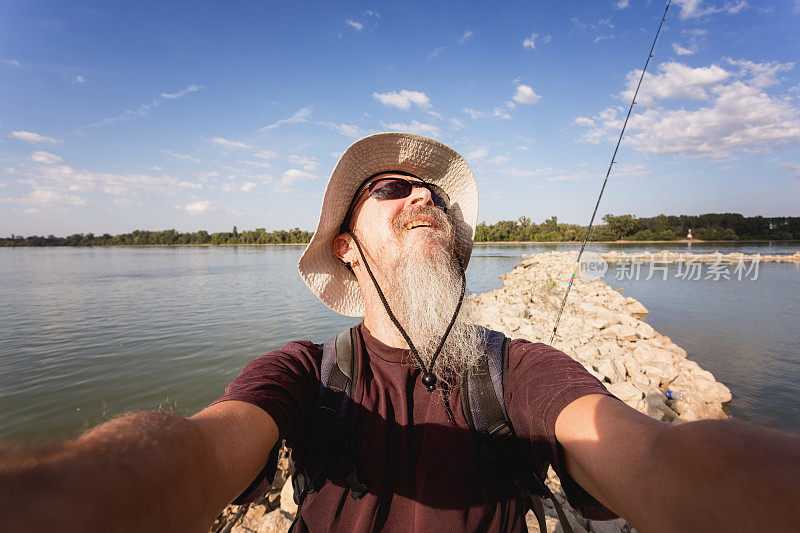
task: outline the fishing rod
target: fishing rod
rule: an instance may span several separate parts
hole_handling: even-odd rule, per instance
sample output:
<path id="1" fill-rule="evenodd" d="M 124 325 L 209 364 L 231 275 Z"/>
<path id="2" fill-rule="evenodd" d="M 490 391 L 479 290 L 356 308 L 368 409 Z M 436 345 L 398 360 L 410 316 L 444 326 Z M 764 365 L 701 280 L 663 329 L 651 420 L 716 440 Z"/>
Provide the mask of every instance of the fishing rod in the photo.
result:
<path id="1" fill-rule="evenodd" d="M 672 0 L 669 0 L 667 4 L 663 15 L 652 43 L 651 48 L 646 61 L 632 99 L 612 156 L 600 193 L 598 197 L 585 235 L 564 296 L 558 313 L 556 319 L 549 343 L 551 346 L 556 335 L 558 325 L 566 304 L 567 299 L 579 268 L 580 268 L 580 260 L 591 232 L 597 211 L 604 191 L 613 167 L 616 162 L 615 159 L 619 148 L 629 119 L 646 71 L 653 54 L 656 43 Z"/>

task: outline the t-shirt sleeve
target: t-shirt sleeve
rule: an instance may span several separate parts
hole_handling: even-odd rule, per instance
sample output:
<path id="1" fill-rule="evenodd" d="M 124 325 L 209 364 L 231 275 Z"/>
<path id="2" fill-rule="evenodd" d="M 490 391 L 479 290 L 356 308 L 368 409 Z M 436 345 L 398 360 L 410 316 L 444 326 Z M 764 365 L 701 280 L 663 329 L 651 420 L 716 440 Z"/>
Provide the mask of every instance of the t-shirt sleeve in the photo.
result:
<path id="1" fill-rule="evenodd" d="M 306 341 L 289 343 L 280 350 L 267 353 L 248 363 L 243 369 L 237 378 L 226 387 L 225 394 L 211 404 L 232 400 L 243 401 L 261 407 L 275 422 L 279 431 L 279 438 L 275 448 L 271 451 L 269 460 L 263 470 L 245 491 L 233 503 L 240 504 L 251 502 L 264 494 L 269 487 L 275 474 L 277 451 L 283 438 L 292 443 L 302 431 L 308 414 L 314 408 L 319 390 L 319 375 L 320 350 L 318 345 Z"/>
<path id="2" fill-rule="evenodd" d="M 556 440 L 555 431 L 556 420 L 561 411 L 573 401 L 585 395 L 596 394 L 612 396 L 598 380 L 584 369 L 582 365 L 564 353 L 547 345 L 518 339 L 512 341 L 509 350 L 509 365 L 505 379 L 505 402 L 514 428 L 520 441 L 530 443 L 530 450 L 525 450 L 534 464 L 546 470 L 546 465 L 542 461 L 542 453 L 548 463 L 552 465 L 560 479 L 570 505 L 584 517 L 597 520 L 606 520 L 616 518 L 615 514 L 600 503 L 570 477 L 565 466 L 563 449 Z"/>

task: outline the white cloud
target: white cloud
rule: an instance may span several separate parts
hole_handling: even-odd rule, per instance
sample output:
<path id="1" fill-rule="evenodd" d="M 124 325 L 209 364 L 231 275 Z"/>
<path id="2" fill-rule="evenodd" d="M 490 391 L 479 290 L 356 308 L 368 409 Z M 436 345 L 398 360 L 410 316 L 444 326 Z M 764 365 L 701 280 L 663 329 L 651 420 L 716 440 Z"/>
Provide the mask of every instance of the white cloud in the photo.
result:
<path id="1" fill-rule="evenodd" d="M 718 13 L 723 13 L 734 14 L 738 13 L 748 6 L 747 2 L 742 0 L 737 2 L 726 2 L 720 5 L 709 5 L 702 0 L 675 0 L 675 3 L 681 8 L 680 17 L 683 19 L 696 18 Z"/>
<path id="2" fill-rule="evenodd" d="M 178 184 L 179 187 L 189 189 L 199 190 L 203 188 L 203 185 L 199 183 L 186 181 L 180 181 Z"/>
<path id="3" fill-rule="evenodd" d="M 617 9 L 625 9 L 629 7 L 629 0 L 617 0 L 619 1 L 615 2 L 614 7 Z"/>
<path id="4" fill-rule="evenodd" d="M 740 67 L 740 76 L 751 76 L 750 83 L 754 86 L 760 88 L 767 88 L 779 84 L 778 73 L 785 72 L 791 71 L 794 67 L 794 63 L 779 63 L 776 61 L 758 63 L 746 60 L 737 60 L 727 59 L 729 64 Z"/>
<path id="5" fill-rule="evenodd" d="M 235 141 L 219 137 L 214 137 L 209 141 L 214 144 L 225 149 L 253 149 L 254 147 L 243 142 L 239 141 Z"/>
<path id="6" fill-rule="evenodd" d="M 360 128 L 356 125 L 346 124 L 342 123 L 340 124 L 329 122 L 319 122 L 320 125 L 326 126 L 331 128 L 343 135 L 353 138 L 359 138 L 363 136 Z"/>
<path id="7" fill-rule="evenodd" d="M 678 55 L 692 55 L 695 53 L 693 50 L 686 48 L 682 46 L 677 43 L 673 43 L 672 45 L 674 52 Z"/>
<path id="8" fill-rule="evenodd" d="M 277 156 L 277 152 L 265 149 L 257 152 L 253 154 L 253 156 L 266 160 L 272 159 L 273 158 Z"/>
<path id="9" fill-rule="evenodd" d="M 33 161 L 46 164 L 56 164 L 64 161 L 60 156 L 48 152 L 42 151 L 33 152 L 30 157 Z"/>
<path id="10" fill-rule="evenodd" d="M 643 164 L 621 163 L 616 163 L 613 167 L 612 175 L 619 177 L 641 177 L 649 174 L 650 172 Z"/>
<path id="11" fill-rule="evenodd" d="M 10 137 L 21 140 L 31 143 L 50 143 L 54 144 L 60 142 L 60 141 L 54 138 L 27 131 L 14 131 L 10 133 Z"/>
<path id="12" fill-rule="evenodd" d="M 316 159 L 312 157 L 295 155 L 291 155 L 286 158 L 290 162 L 302 166 L 303 170 L 311 172 L 318 170 L 319 164 Z"/>
<path id="13" fill-rule="evenodd" d="M 373 93 L 373 97 L 384 105 L 398 108 L 404 110 L 409 110 L 412 104 L 421 108 L 426 109 L 430 107 L 430 100 L 424 92 L 415 91 L 411 91 L 403 89 L 398 92 Z"/>
<path id="14" fill-rule="evenodd" d="M 453 43 L 440 46 L 436 48 L 430 52 L 427 59 L 431 60 L 435 58 L 443 51 L 448 48 L 464 45 L 474 34 L 471 30 L 467 30 Z"/>
<path id="15" fill-rule="evenodd" d="M 555 182 L 568 181 L 583 181 L 599 177 L 592 175 L 586 171 L 581 171 L 579 172 L 573 172 L 561 173 L 553 175 L 546 177 L 547 181 Z"/>
<path id="16" fill-rule="evenodd" d="M 218 209 L 214 203 L 208 200 L 203 200 L 191 203 L 189 203 L 182 208 L 187 212 L 196 214 L 217 211 Z"/>
<path id="17" fill-rule="evenodd" d="M 445 50 L 448 46 L 444 45 L 436 48 L 431 51 L 428 56 L 428 60 L 430 60 L 436 58 L 441 52 Z"/>
<path id="18" fill-rule="evenodd" d="M 610 18 L 602 19 L 599 20 L 595 23 L 586 23 L 577 18 L 572 18 L 573 27 L 574 29 L 591 33 L 596 36 L 593 40 L 594 43 L 613 38 L 614 34 L 609 32 L 615 28 L 615 27 Z"/>
<path id="19" fill-rule="evenodd" d="M 345 24 L 358 31 L 359 31 L 363 30 L 364 26 L 364 24 L 350 19 L 346 19 Z"/>
<path id="20" fill-rule="evenodd" d="M 470 160 L 477 160 L 486 158 L 490 152 L 486 146 L 479 146 L 472 149 L 465 154 L 465 158 L 469 161 Z"/>
<path id="21" fill-rule="evenodd" d="M 498 172 L 510 176 L 514 178 L 531 178 L 537 176 L 541 174 L 541 170 L 521 169 L 514 167 L 515 168 L 502 169 Z"/>
<path id="22" fill-rule="evenodd" d="M 741 69 L 738 73 L 728 72 L 716 66 L 697 69 L 675 64 L 656 76 L 660 82 L 641 103 L 644 110 L 631 116 L 627 132 L 628 142 L 643 152 L 717 158 L 727 158 L 739 153 L 766 153 L 785 146 L 800 144 L 800 110 L 787 95 L 769 95 L 764 89 L 777 83 L 777 73 L 790 69 L 792 65 L 773 62 L 730 61 Z M 616 139 L 624 117 L 623 108 L 607 108 L 593 117 L 580 117 L 575 121 L 588 130 L 583 138 L 591 142 Z M 668 99 L 683 99 L 675 104 L 680 106 L 673 109 L 666 106 Z M 655 107 L 656 100 L 660 100 L 662 107 Z"/>
<path id="23" fill-rule="evenodd" d="M 77 169 L 62 163 L 60 157 L 44 152 L 37 152 L 32 160 L 47 164 L 41 165 L 26 166 L 17 169 L 17 174 L 23 177 L 17 182 L 31 187 L 35 194 L 32 198 L 58 197 L 58 195 L 72 195 L 82 192 L 92 192 L 118 196 L 163 196 L 174 195 L 182 180 L 168 175 L 130 174 L 116 174 Z"/>
<path id="24" fill-rule="evenodd" d="M 202 86 L 190 85 L 186 88 L 176 93 L 161 93 L 151 103 L 143 104 L 134 109 L 126 110 L 115 116 L 107 117 L 95 122 L 80 127 L 75 131 L 80 132 L 85 129 L 104 126 L 125 121 L 137 117 L 146 117 L 150 115 L 151 110 L 157 108 L 165 101 L 177 99 L 191 93 L 196 92 L 203 88 Z"/>
<path id="25" fill-rule="evenodd" d="M 490 163 L 495 164 L 502 164 L 506 163 L 510 160 L 507 156 L 498 155 L 488 159 L 489 164 Z"/>
<path id="26" fill-rule="evenodd" d="M 500 106 L 495 107 L 492 112 L 485 112 L 473 109 L 474 108 L 464 108 L 463 111 L 472 119 L 485 118 L 511 119 L 511 115 L 505 110 L 513 106 L 513 102 L 508 102 Z"/>
<path id="27" fill-rule="evenodd" d="M 298 110 L 289 118 L 279 120 L 273 123 L 259 129 L 258 132 L 262 132 L 273 129 L 285 124 L 289 124 L 304 123 L 308 121 L 308 118 L 311 114 L 313 108 L 307 107 Z"/>
<path id="28" fill-rule="evenodd" d="M 45 209 L 51 210 L 59 208 L 84 207 L 88 205 L 88 202 L 80 196 L 51 189 L 41 188 L 37 188 L 25 197 L 19 198 L 6 198 L 0 199 L 0 202 L 16 204 L 26 206 L 25 214 L 37 214 L 41 209 Z"/>
<path id="29" fill-rule="evenodd" d="M 637 99 L 637 105 L 644 106 L 653 105 L 657 99 L 674 99 L 683 98 L 705 100 L 709 98 L 707 89 L 729 78 L 731 73 L 716 65 L 695 68 L 676 62 L 669 62 L 659 65 L 659 74 L 646 74 Z M 641 75 L 641 70 L 635 70 L 628 73 L 627 78 L 627 89 L 618 96 L 627 103 L 631 100 Z"/>
<path id="30" fill-rule="evenodd" d="M 264 168 L 270 168 L 271 166 L 270 162 L 264 161 L 239 160 L 238 159 L 238 163 L 253 167 Z"/>
<path id="31" fill-rule="evenodd" d="M 292 168 L 284 172 L 281 179 L 281 184 L 286 186 L 291 185 L 297 182 L 304 181 L 309 181 L 318 179 L 318 176 L 301 170 Z"/>
<path id="32" fill-rule="evenodd" d="M 440 132 L 439 128 L 431 124 L 421 123 L 415 120 L 414 120 L 409 123 L 396 123 L 385 125 L 388 130 L 406 132 L 432 137 L 436 137 L 440 136 Z"/>
<path id="33" fill-rule="evenodd" d="M 521 84 L 516 87 L 516 91 L 513 97 L 512 97 L 515 102 L 522 104 L 534 104 L 538 102 L 541 98 L 531 87 L 523 84 Z"/>
<path id="34" fill-rule="evenodd" d="M 9 65 L 17 67 L 21 67 L 21 63 L 18 60 L 14 59 L 3 59 L 2 62 Z"/>
<path id="35" fill-rule="evenodd" d="M 783 162 L 780 166 L 782 170 L 789 171 L 792 175 L 792 177 L 796 179 L 800 179 L 800 164 L 795 163 Z"/>
<path id="36" fill-rule="evenodd" d="M 161 93 L 160 96 L 165 99 L 175 99 L 180 98 L 188 94 L 199 91 L 203 87 L 196 85 L 189 85 L 184 89 L 174 93 Z"/>
<path id="37" fill-rule="evenodd" d="M 464 128 L 465 128 L 465 124 L 460 120 L 457 118 L 451 118 L 450 121 L 453 131 L 458 131 Z"/>
<path id="38" fill-rule="evenodd" d="M 27 185 L 31 190 L 28 195 L 18 198 L 8 198 L 7 202 L 27 206 L 27 212 L 35 212 L 40 209 L 80 207 L 88 206 L 89 202 L 79 193 L 100 193 L 113 196 L 122 201 L 129 201 L 131 196 L 160 197 L 177 194 L 178 188 L 185 187 L 179 179 L 168 175 L 155 176 L 146 174 L 113 174 L 77 169 L 62 163 L 61 158 L 46 152 L 37 152 L 30 157 L 35 161 L 47 164 L 42 165 L 24 166 L 15 170 L 17 175 L 22 177 L 16 181 L 22 185 Z"/>
<path id="39" fill-rule="evenodd" d="M 259 184 L 252 182 L 246 182 L 239 184 L 232 183 L 223 183 L 220 187 L 220 189 L 226 192 L 250 192 L 256 188 Z"/>
<path id="40" fill-rule="evenodd" d="M 529 48 L 535 51 L 537 47 L 536 40 L 540 37 L 538 33 L 534 32 L 527 38 L 523 40 L 523 48 Z M 541 37 L 540 42 L 545 45 L 551 41 L 551 37 L 549 34 Z"/>
<path id="41" fill-rule="evenodd" d="M 74 79 L 75 82 L 81 84 L 86 82 L 87 81 L 85 77 L 81 75 L 76 75 Z"/>
<path id="42" fill-rule="evenodd" d="M 186 160 L 200 163 L 200 159 L 187 154 L 179 153 L 168 150 L 164 150 L 164 152 L 171 157 L 182 160 Z"/>

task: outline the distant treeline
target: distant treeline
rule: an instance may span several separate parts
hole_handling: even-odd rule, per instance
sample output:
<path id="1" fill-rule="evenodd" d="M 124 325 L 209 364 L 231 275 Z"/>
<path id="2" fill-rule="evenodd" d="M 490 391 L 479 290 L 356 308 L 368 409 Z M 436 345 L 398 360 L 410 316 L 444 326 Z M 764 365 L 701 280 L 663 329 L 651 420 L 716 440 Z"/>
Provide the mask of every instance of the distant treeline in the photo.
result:
<path id="1" fill-rule="evenodd" d="M 637 241 L 660 240 L 675 240 L 685 238 L 691 229 L 693 238 L 703 240 L 800 240 L 800 217 L 745 217 L 736 213 L 694 215 L 671 216 L 663 215 L 646 218 L 637 218 L 631 215 L 607 215 L 602 218 L 605 223 L 593 227 L 590 241 L 607 241 L 626 240 Z M 538 225 L 525 216 L 515 221 L 501 221 L 491 225 L 480 223 L 476 230 L 476 241 L 484 242 L 523 241 L 549 242 L 556 241 L 583 241 L 587 226 L 559 223 L 557 217 L 552 217 Z"/>
<path id="2" fill-rule="evenodd" d="M 208 233 L 202 230 L 190 233 L 182 233 L 173 229 L 160 231 L 136 230 L 130 233 L 115 235 L 106 234 L 96 235 L 92 233 L 71 235 L 66 237 L 56 237 L 52 235 L 23 237 L 13 235 L 9 238 L 0 239 L 0 246 L 106 246 L 169 245 L 225 245 L 248 244 L 283 244 L 308 243 L 313 233 L 295 228 L 291 230 L 280 230 L 268 232 L 263 228 L 239 232 L 235 225 L 231 232 Z"/>
<path id="3" fill-rule="evenodd" d="M 800 217 L 745 217 L 739 214 L 727 213 L 692 216 L 674 216 L 660 215 L 648 218 L 637 218 L 631 215 L 605 215 L 603 223 L 594 227 L 590 241 L 642 240 L 673 240 L 685 238 L 691 228 L 694 238 L 701 240 L 800 240 Z M 138 230 L 125 234 L 114 235 L 74 234 L 67 237 L 39 236 L 0 238 L 0 246 L 66 246 L 211 245 L 283 244 L 308 243 L 313 233 L 298 229 L 267 231 L 263 228 L 239 232 L 235 226 L 231 232 L 209 233 L 205 231 L 182 233 L 175 230 L 152 231 Z M 531 241 L 536 242 L 581 241 L 585 235 L 587 226 L 560 223 L 554 215 L 538 225 L 525 216 L 515 221 L 500 221 L 494 224 L 481 223 L 477 226 L 475 240 L 481 242 Z"/>

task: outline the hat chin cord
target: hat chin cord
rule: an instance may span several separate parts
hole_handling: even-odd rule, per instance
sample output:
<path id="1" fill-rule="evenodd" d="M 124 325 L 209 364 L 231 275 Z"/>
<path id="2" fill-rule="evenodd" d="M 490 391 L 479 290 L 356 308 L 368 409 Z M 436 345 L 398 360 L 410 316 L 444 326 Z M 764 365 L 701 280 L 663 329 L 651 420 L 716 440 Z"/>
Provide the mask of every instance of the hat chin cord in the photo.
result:
<path id="1" fill-rule="evenodd" d="M 431 359 L 430 366 L 426 366 L 409 336 L 391 310 L 387 300 L 384 295 L 367 261 L 362 248 L 358 240 L 349 228 L 346 232 L 351 236 L 354 241 L 368 273 L 376 289 L 380 299 L 391 320 L 394 324 L 408 345 L 419 366 L 423 370 L 422 382 L 429 392 L 433 392 L 436 388 L 437 379 L 433 372 L 436 360 L 452 328 L 457 317 L 464 299 L 466 282 L 465 273 L 461 261 L 457 259 L 460 269 L 462 281 L 461 292 L 458 303 L 449 324 L 446 329 L 438 346 Z"/>

